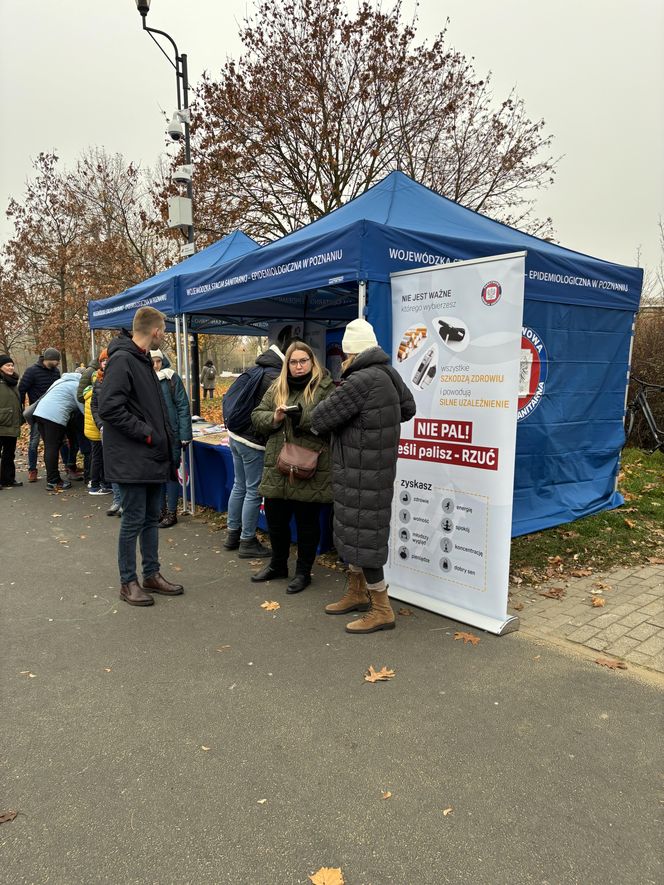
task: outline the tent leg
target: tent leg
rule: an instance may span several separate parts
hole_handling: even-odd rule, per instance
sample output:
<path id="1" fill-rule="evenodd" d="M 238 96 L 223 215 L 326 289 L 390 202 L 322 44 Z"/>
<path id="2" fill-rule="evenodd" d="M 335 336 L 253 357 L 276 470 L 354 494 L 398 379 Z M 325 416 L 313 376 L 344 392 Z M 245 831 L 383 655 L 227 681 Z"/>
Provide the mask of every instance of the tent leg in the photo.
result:
<path id="1" fill-rule="evenodd" d="M 363 280 L 358 283 L 358 317 L 363 319 L 365 314 L 367 301 L 367 282 Z"/>
<path id="2" fill-rule="evenodd" d="M 91 361 L 96 358 L 96 344 L 94 330 L 90 329 L 91 339 Z"/>
<path id="3" fill-rule="evenodd" d="M 175 316 L 175 330 L 176 352 L 176 367 L 178 375 L 182 376 L 182 353 L 181 330 L 181 325 L 180 316 Z"/>
<path id="4" fill-rule="evenodd" d="M 187 317 L 184 313 L 182 316 L 182 346 L 181 357 L 183 368 L 183 382 L 188 395 L 191 408 L 191 382 L 189 350 L 188 328 Z M 193 513 L 194 502 L 193 483 L 193 456 L 188 456 L 190 485 L 190 491 L 192 502 L 191 510 L 188 509 L 187 504 L 186 475 L 188 450 L 185 450 L 182 458 L 183 470 L 183 511 Z"/>

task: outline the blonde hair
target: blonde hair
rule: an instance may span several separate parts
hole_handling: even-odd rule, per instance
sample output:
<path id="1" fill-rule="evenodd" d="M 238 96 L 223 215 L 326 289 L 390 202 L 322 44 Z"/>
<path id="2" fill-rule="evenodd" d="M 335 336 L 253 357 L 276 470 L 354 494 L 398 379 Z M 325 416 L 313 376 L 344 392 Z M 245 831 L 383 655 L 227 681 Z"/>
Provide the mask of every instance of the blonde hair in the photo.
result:
<path id="1" fill-rule="evenodd" d="M 356 358 L 358 354 L 350 354 L 342 363 L 342 374 L 350 367 Z"/>
<path id="2" fill-rule="evenodd" d="M 132 328 L 133 332 L 143 335 L 150 334 L 155 327 L 165 326 L 166 316 L 160 310 L 147 306 L 138 309 L 135 314 L 133 319 Z"/>
<path id="3" fill-rule="evenodd" d="M 306 352 L 312 362 L 312 376 L 304 391 L 304 401 L 309 404 L 313 402 L 314 395 L 324 375 L 324 371 L 320 365 L 313 350 L 305 342 L 295 341 L 287 348 L 281 372 L 270 388 L 276 405 L 287 403 L 290 391 L 288 380 L 288 364 L 292 353 L 298 350 Z"/>

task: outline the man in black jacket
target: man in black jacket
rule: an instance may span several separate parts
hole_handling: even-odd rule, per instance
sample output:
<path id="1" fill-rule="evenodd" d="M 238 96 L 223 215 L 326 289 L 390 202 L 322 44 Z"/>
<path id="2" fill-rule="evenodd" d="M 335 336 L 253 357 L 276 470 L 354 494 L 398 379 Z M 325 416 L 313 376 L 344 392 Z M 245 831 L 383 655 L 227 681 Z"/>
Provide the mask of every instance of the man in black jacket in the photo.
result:
<path id="1" fill-rule="evenodd" d="M 119 538 L 118 559 L 121 583 L 120 597 L 131 605 L 144 606 L 154 604 L 151 594 L 180 595 L 184 587 L 169 582 L 161 576 L 158 558 L 158 529 L 163 484 L 171 478 L 173 472 L 170 424 L 158 379 L 153 369 L 149 351 L 160 348 L 165 334 L 165 316 L 152 307 L 142 307 L 134 315 L 132 335 L 125 331 L 111 342 L 108 348 L 109 359 L 98 397 L 98 413 L 103 425 L 103 445 L 104 473 L 107 481 L 119 483 L 123 512 Z M 142 558 L 143 585 L 138 584 L 136 569 L 136 541 L 139 536 Z"/>

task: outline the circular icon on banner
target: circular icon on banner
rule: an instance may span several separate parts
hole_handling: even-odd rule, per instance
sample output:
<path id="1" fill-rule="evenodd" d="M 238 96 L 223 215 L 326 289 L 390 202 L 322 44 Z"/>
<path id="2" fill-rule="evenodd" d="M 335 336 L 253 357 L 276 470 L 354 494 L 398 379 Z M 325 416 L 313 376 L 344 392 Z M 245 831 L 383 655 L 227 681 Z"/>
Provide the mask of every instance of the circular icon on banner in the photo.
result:
<path id="1" fill-rule="evenodd" d="M 409 557 L 409 553 L 408 549 L 404 546 L 403 546 L 399 548 L 398 553 L 399 557 L 403 560 L 407 560 Z"/>
<path id="2" fill-rule="evenodd" d="M 442 571 L 447 572 L 451 571 L 451 561 L 446 557 L 441 558 L 439 565 Z"/>
<path id="3" fill-rule="evenodd" d="M 402 528 L 399 532 L 399 539 L 403 542 L 407 542 L 410 538 L 410 533 L 408 529 L 406 528 Z"/>
<path id="4" fill-rule="evenodd" d="M 447 518 L 442 520 L 441 527 L 443 531 L 447 533 L 451 533 L 454 528 L 454 524 L 451 519 Z"/>
<path id="5" fill-rule="evenodd" d="M 545 389 L 548 373 L 548 356 L 544 342 L 541 337 L 534 329 L 524 326 L 522 330 L 521 355 L 519 375 L 519 392 L 517 420 L 522 420 L 532 413 L 542 400 Z"/>
<path id="6" fill-rule="evenodd" d="M 442 508 L 443 512 L 447 514 L 451 514 L 454 510 L 454 502 L 452 498 L 447 498 L 442 501 Z"/>
<path id="7" fill-rule="evenodd" d="M 407 505 L 409 504 L 411 500 L 411 496 L 409 492 L 408 491 L 404 491 L 400 493 L 399 499 L 402 504 Z"/>
<path id="8" fill-rule="evenodd" d="M 410 520 L 410 514 L 408 510 L 403 509 L 399 513 L 399 517 L 400 521 L 404 523 L 408 523 Z"/>
<path id="9" fill-rule="evenodd" d="M 451 552 L 453 545 L 451 539 L 447 538 L 443 538 L 440 543 L 441 550 L 445 553 Z"/>
<path id="10" fill-rule="evenodd" d="M 502 292 L 502 286 L 498 281 L 492 280 L 485 284 L 481 292 L 481 297 L 484 304 L 490 307 L 496 304 L 500 299 Z"/>

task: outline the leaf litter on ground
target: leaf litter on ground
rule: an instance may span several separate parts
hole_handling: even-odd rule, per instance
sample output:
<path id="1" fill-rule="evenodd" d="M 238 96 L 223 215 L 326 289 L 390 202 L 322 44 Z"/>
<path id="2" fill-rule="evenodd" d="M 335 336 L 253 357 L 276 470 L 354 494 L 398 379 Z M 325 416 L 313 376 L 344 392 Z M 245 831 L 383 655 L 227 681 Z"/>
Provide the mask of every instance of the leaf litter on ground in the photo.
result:
<path id="1" fill-rule="evenodd" d="M 369 683 L 375 683 L 381 681 L 386 681 L 393 678 L 396 672 L 384 666 L 378 671 L 370 664 L 368 671 L 365 673 L 364 680 Z"/>
<path id="2" fill-rule="evenodd" d="M 341 868 L 332 868 L 325 867 L 321 868 L 313 874 L 309 876 L 310 881 L 315 885 L 345 885 L 345 880 L 344 880 Z"/>
<path id="3" fill-rule="evenodd" d="M 470 643 L 473 647 L 480 643 L 480 638 L 474 634 L 464 631 L 458 631 L 454 633 L 454 640 L 463 640 L 464 645 Z"/>

